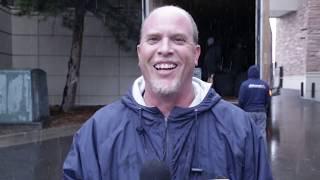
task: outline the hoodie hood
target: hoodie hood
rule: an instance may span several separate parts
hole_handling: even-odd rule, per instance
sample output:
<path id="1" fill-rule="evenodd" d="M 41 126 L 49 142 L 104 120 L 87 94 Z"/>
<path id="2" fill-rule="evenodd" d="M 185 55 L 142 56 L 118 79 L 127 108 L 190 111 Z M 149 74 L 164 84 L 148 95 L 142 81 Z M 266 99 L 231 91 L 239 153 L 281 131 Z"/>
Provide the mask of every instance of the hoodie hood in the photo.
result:
<path id="1" fill-rule="evenodd" d="M 187 114 L 194 114 L 194 111 L 200 112 L 206 110 L 210 108 L 220 101 L 221 97 L 211 88 L 211 84 L 203 81 L 197 78 L 193 77 L 192 82 L 195 91 L 195 97 L 191 104 L 190 104 L 188 108 L 175 107 L 170 114 L 176 117 L 179 116 L 183 116 Z M 144 112 L 148 112 L 152 114 L 161 114 L 159 109 L 156 107 L 150 107 L 146 106 L 143 98 L 143 94 L 145 87 L 145 82 L 142 76 L 134 81 L 132 88 L 127 94 L 127 95 L 122 98 L 122 102 L 131 109 L 139 113 L 142 109 Z M 185 116 L 186 117 L 189 115 Z"/>
<path id="2" fill-rule="evenodd" d="M 259 79 L 260 74 L 259 76 L 259 70 L 257 66 L 255 65 L 252 66 L 251 65 L 248 71 L 248 78 L 251 79 L 249 78 L 254 79 Z"/>
<path id="3" fill-rule="evenodd" d="M 189 107 L 193 107 L 199 104 L 204 99 L 208 92 L 211 88 L 211 84 L 200 80 L 200 79 L 193 77 L 192 82 L 195 92 L 195 97 Z M 133 84 L 132 91 L 132 95 L 134 99 L 137 103 L 141 105 L 146 106 L 142 95 L 144 91 L 145 87 L 145 82 L 143 77 L 141 76 L 135 80 Z"/>

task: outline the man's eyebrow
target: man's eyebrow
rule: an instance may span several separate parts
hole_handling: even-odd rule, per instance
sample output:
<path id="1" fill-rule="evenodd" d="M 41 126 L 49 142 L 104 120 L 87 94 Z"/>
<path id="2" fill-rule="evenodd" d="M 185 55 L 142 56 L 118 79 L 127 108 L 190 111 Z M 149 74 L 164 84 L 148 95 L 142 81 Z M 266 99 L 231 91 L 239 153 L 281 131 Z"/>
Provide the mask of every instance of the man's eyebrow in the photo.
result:
<path id="1" fill-rule="evenodd" d="M 161 36 L 161 34 L 157 32 L 148 32 L 150 33 L 145 33 L 142 37 L 142 39 L 146 39 L 151 37 L 160 36 Z"/>
<path id="2" fill-rule="evenodd" d="M 146 33 L 145 35 L 146 37 L 153 36 L 159 36 L 161 34 L 157 32 L 149 32 L 151 33 Z"/>
<path id="3" fill-rule="evenodd" d="M 190 40 L 190 44 L 192 42 L 193 44 L 193 40 L 191 36 L 191 39 L 189 39 L 187 34 L 178 32 L 176 33 L 171 33 L 173 34 L 169 35 L 169 38 L 177 38 L 177 37 L 185 39 L 186 41 Z M 143 35 L 143 39 L 147 39 L 151 37 L 158 37 L 162 36 L 161 32 L 153 31 L 151 32 L 146 33 Z"/>
<path id="4" fill-rule="evenodd" d="M 185 34 L 181 33 L 175 33 L 171 36 L 176 37 L 181 37 L 186 38 L 189 37 Z"/>
<path id="5" fill-rule="evenodd" d="M 184 42 L 191 45 L 198 44 L 194 42 L 193 37 L 188 38 L 190 37 L 186 34 L 184 33 L 176 33 L 171 36 L 174 38 L 179 37 L 177 38 L 182 38 L 186 41 Z"/>

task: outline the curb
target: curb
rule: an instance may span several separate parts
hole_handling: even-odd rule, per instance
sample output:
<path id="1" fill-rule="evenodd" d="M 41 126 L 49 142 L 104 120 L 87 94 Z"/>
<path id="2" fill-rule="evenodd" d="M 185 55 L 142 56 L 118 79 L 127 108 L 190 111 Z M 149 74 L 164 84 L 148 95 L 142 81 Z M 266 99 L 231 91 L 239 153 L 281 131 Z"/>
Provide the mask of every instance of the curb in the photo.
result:
<path id="1" fill-rule="evenodd" d="M 83 125 L 81 124 L 77 124 L 75 125 L 71 125 L 62 127 L 58 127 L 43 129 L 29 131 L 3 135 L 0 136 L 0 148 L 25 144 L 31 143 L 35 143 L 55 138 L 62 137 L 71 136 Z"/>

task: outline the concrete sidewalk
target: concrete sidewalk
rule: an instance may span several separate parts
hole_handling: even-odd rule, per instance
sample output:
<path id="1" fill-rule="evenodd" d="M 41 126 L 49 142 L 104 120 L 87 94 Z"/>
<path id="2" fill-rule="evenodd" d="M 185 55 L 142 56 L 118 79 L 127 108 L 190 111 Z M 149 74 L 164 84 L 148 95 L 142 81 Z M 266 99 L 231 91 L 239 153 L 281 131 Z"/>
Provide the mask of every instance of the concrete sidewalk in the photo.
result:
<path id="1" fill-rule="evenodd" d="M 9 132 L 0 134 L 0 148 L 31 143 L 35 143 L 52 139 L 60 137 L 72 136 L 81 126 L 81 124 L 77 124 L 75 125 L 71 125 L 59 127 L 49 128 L 36 128 L 38 127 L 21 130 L 15 130 L 17 131 L 12 130 Z M 14 126 L 10 127 L 14 129 Z"/>
<path id="2" fill-rule="evenodd" d="M 320 179 L 320 155 L 319 151 L 320 147 L 320 103 L 315 101 L 307 100 L 300 97 L 299 91 L 282 89 L 280 96 L 274 97 L 272 101 L 272 125 L 274 132 L 271 141 L 269 145 L 270 149 L 271 162 L 274 178 L 277 180 L 283 180 Z"/>
<path id="3" fill-rule="evenodd" d="M 39 180 L 57 180 L 62 179 L 62 165 L 71 145 L 73 134 L 80 128 L 81 124 L 74 125 L 70 125 L 62 127 L 48 128 L 26 127 L 10 130 L 10 128 L 14 128 L 14 126 L 8 128 L 9 131 L 5 134 L 0 135 L 0 180 Z"/>

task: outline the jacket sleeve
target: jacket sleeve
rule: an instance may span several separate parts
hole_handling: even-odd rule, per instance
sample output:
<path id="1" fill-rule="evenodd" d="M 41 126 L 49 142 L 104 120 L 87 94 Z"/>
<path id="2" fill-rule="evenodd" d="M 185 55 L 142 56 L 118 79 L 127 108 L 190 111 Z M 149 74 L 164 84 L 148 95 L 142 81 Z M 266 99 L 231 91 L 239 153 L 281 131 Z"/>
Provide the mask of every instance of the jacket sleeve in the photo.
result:
<path id="1" fill-rule="evenodd" d="M 98 160 L 95 140 L 96 134 L 95 135 L 94 119 L 89 119 L 80 129 L 74 136 L 72 144 L 69 152 L 65 160 L 63 167 L 63 180 L 73 180 L 84 179 L 89 180 L 100 179 L 100 170 Z"/>
<path id="2" fill-rule="evenodd" d="M 245 151 L 246 153 L 244 165 L 245 170 L 244 171 L 244 176 L 241 180 L 271 180 L 273 179 L 269 162 L 269 160 L 267 152 L 267 148 L 264 140 L 260 132 L 252 122 L 250 122 L 251 131 L 248 136 L 246 140 Z"/>
<path id="3" fill-rule="evenodd" d="M 78 143 L 78 134 L 77 132 L 74 136 L 69 153 L 68 154 L 63 165 L 63 179 L 66 180 L 74 180 L 83 179 L 82 170 L 82 168 L 79 148 Z"/>

